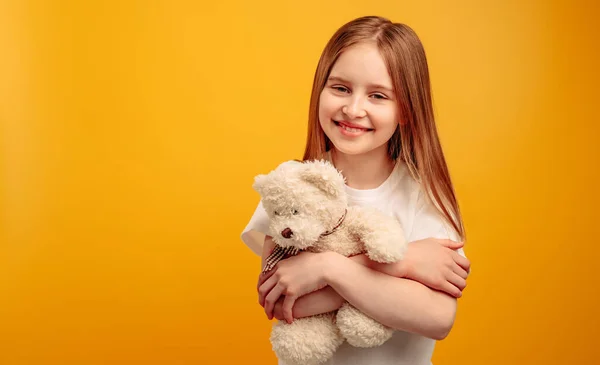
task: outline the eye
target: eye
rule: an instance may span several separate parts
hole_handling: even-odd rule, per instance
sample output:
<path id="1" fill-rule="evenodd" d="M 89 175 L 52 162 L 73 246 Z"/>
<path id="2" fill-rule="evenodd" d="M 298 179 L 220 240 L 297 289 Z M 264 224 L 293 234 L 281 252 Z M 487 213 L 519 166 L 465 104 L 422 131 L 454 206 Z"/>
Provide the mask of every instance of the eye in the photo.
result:
<path id="1" fill-rule="evenodd" d="M 343 86 L 332 86 L 332 90 L 333 89 L 339 92 L 344 93 L 348 92 L 349 91 L 348 88 L 347 88 Z"/>
<path id="2" fill-rule="evenodd" d="M 292 213 L 293 215 L 297 215 L 299 213 L 296 209 L 292 209 Z"/>
<path id="3" fill-rule="evenodd" d="M 374 97 L 375 99 L 384 100 L 388 98 L 385 95 L 378 93 L 377 94 L 373 94 L 372 97 Z"/>

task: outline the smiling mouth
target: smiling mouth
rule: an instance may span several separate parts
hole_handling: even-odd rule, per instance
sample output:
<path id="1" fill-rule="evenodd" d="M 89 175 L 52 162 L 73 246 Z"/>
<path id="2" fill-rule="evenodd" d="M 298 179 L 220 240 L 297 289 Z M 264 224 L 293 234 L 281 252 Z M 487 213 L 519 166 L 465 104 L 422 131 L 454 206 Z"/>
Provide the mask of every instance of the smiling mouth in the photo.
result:
<path id="1" fill-rule="evenodd" d="M 369 128 L 357 127 L 348 125 L 342 122 L 337 121 L 333 120 L 334 124 L 339 127 L 349 132 L 355 133 L 372 131 L 375 129 Z"/>

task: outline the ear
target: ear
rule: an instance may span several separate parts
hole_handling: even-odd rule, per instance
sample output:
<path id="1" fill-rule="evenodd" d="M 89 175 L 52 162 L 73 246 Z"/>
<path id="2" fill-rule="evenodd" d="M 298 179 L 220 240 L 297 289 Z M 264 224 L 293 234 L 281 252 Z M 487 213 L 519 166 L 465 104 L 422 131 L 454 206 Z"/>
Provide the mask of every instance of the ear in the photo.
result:
<path id="1" fill-rule="evenodd" d="M 281 177 L 292 173 L 294 170 L 296 168 L 303 165 L 300 161 L 293 160 L 284 162 L 279 165 L 273 170 L 267 174 L 257 175 L 254 179 L 253 189 L 263 196 L 267 193 L 266 186 L 281 178 Z"/>
<path id="2" fill-rule="evenodd" d="M 254 179 L 254 184 L 253 182 L 252 188 L 260 194 L 258 195 L 264 196 L 265 191 L 264 190 L 265 185 L 268 181 L 268 175 L 264 175 L 260 174 L 262 175 L 257 175 Z"/>
<path id="3" fill-rule="evenodd" d="M 330 163 L 324 160 L 318 161 L 308 161 L 304 163 L 304 167 L 300 175 L 301 179 L 305 180 L 315 186 L 329 195 L 333 197 L 339 197 L 345 190 L 345 180 L 342 174 Z"/>

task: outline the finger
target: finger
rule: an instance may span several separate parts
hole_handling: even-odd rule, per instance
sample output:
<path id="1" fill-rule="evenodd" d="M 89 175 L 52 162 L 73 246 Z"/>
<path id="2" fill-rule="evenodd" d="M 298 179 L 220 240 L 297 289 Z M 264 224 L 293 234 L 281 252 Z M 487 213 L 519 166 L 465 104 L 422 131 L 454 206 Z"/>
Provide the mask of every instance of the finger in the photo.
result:
<path id="1" fill-rule="evenodd" d="M 452 256 L 455 262 L 466 271 L 468 272 L 470 269 L 470 261 L 465 257 L 456 252 L 454 252 Z"/>
<path id="2" fill-rule="evenodd" d="M 265 300 L 267 296 L 272 290 L 274 288 L 278 281 L 275 276 L 271 276 L 268 280 L 263 283 L 259 289 L 259 301 L 260 305 L 264 307 L 265 305 Z"/>
<path id="3" fill-rule="evenodd" d="M 284 300 L 283 303 L 283 316 L 290 325 L 293 321 L 293 306 L 297 298 L 297 296 L 293 295 L 286 295 Z"/>
<path id="4" fill-rule="evenodd" d="M 453 272 L 462 278 L 466 280 L 467 279 L 469 274 L 468 273 L 465 269 L 458 265 L 459 264 L 454 263 L 452 266 L 452 268 Z"/>
<path id="5" fill-rule="evenodd" d="M 443 246 L 452 249 L 456 249 L 460 248 L 464 246 L 464 242 L 458 242 L 448 239 L 438 239 L 437 241 Z"/>
<path id="6" fill-rule="evenodd" d="M 266 312 L 268 318 L 271 319 L 273 318 L 273 309 L 275 304 L 285 289 L 284 288 L 279 282 L 269 293 L 266 297 L 265 302 L 265 314 Z"/>
<path id="7" fill-rule="evenodd" d="M 276 302 L 273 312 L 273 317 L 277 319 L 278 320 L 284 320 L 283 313 L 282 304 L 283 306 L 283 300 L 285 297 L 281 298 Z"/>
<path id="8" fill-rule="evenodd" d="M 447 278 L 449 282 L 462 292 L 466 286 L 466 280 L 461 277 L 457 274 L 453 272 L 449 272 Z"/>
<path id="9" fill-rule="evenodd" d="M 259 289 L 261 285 L 273 275 L 276 271 L 276 270 L 274 267 L 273 269 L 265 273 L 261 273 L 259 276 L 259 280 L 257 284 L 257 290 Z"/>
<path id="10" fill-rule="evenodd" d="M 456 298 L 460 298 L 462 296 L 462 292 L 454 285 L 448 281 L 446 281 L 443 286 L 443 291 L 452 296 Z"/>

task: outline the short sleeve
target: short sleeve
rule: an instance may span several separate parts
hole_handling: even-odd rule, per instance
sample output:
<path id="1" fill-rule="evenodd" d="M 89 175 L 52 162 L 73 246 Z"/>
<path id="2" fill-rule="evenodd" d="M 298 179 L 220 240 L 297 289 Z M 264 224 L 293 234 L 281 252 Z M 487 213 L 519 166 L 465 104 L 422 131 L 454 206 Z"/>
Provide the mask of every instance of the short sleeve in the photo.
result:
<path id="1" fill-rule="evenodd" d="M 269 219 L 261 200 L 250 220 L 242 232 L 241 237 L 242 241 L 257 255 L 261 256 L 265 237 L 268 231 L 269 223 Z"/>
<path id="2" fill-rule="evenodd" d="M 431 203 L 420 193 L 418 198 L 411 232 L 408 241 L 411 242 L 427 238 L 449 239 L 455 241 L 460 241 L 460 238 L 458 234 L 446 221 L 441 215 L 432 203 Z M 456 252 L 466 258 L 463 248 L 459 248 Z"/>

